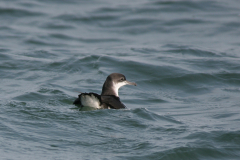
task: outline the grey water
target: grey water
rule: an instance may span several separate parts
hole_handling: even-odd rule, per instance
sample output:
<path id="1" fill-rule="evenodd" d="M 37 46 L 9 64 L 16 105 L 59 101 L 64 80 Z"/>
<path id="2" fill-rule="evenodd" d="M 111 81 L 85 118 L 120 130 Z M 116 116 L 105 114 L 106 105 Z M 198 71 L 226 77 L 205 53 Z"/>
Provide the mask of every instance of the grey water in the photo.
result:
<path id="1" fill-rule="evenodd" d="M 91 0 L 87 1 L 69 0 L 0 0 L 0 155 L 0 159 L 7 160 L 22 159 L 26 160 L 39 159 L 130 159 L 152 159 L 165 160 L 181 159 L 188 160 L 198 159 L 202 160 L 209 159 L 240 159 L 240 153 L 240 1 L 236 0 L 137 0 L 129 1 Z M 112 72 L 123 73 L 129 81 L 137 82 L 137 86 L 124 86 L 119 91 L 121 100 L 128 108 L 117 110 L 111 109 L 87 111 L 82 111 L 72 104 L 80 92 L 94 92 L 100 94 L 102 86 L 107 76 Z"/>

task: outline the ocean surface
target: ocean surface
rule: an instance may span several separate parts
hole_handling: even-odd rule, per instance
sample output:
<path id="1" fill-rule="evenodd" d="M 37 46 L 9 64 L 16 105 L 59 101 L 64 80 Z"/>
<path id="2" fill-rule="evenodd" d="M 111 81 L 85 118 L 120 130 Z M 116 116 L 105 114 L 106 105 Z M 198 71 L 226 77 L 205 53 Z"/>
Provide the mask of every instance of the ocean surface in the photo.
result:
<path id="1" fill-rule="evenodd" d="M 123 0 L 119 1 L 101 0 L 0 0 L 0 156 L 0 160 L 40 160 L 44 159 L 69 160 L 149 160 L 240 160 L 240 0 Z M 120 99 L 128 108 L 119 110 L 107 109 L 88 111 L 83 111 L 72 104 L 80 92 L 94 92 L 100 94 L 104 82 L 107 76 L 114 72 L 124 74 L 129 81 L 136 82 L 137 86 L 124 86 L 119 91 Z"/>

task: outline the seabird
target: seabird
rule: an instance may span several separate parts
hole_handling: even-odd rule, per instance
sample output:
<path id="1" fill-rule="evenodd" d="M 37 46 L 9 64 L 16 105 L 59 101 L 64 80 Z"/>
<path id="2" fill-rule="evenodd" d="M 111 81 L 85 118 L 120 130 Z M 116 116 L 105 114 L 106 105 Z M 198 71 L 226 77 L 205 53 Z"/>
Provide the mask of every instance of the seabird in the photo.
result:
<path id="1" fill-rule="evenodd" d="M 136 83 L 127 81 L 125 76 L 123 74 L 117 73 L 111 73 L 106 79 L 103 85 L 101 95 L 99 95 L 95 93 L 89 92 L 91 93 L 83 93 L 79 94 L 77 99 L 72 103 L 81 107 L 90 107 L 98 109 L 109 109 L 109 108 L 113 109 L 117 109 L 126 108 L 126 107 L 120 100 L 118 92 L 119 88 L 125 85 L 132 85 L 136 86 Z"/>

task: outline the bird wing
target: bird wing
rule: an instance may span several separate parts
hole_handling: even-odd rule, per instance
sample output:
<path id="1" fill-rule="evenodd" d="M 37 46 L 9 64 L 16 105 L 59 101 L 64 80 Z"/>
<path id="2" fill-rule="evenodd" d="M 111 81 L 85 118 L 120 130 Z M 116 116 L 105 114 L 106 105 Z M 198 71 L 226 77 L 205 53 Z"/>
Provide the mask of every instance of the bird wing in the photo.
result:
<path id="1" fill-rule="evenodd" d="M 115 96 L 111 95 L 109 96 L 101 96 L 101 101 L 102 103 L 108 105 L 106 106 L 110 106 L 110 108 L 117 109 L 126 108 L 126 106 L 122 103 L 121 102 L 119 98 Z"/>
<path id="2" fill-rule="evenodd" d="M 98 99 L 102 108 L 107 108 L 109 107 L 115 109 L 119 109 L 126 108 L 126 106 L 120 101 L 119 97 L 118 97 L 111 95 L 105 96 L 101 96 L 95 93 L 82 93 L 78 95 L 78 98 L 72 103 L 78 106 L 81 106 L 85 104 L 81 104 L 84 102 L 81 102 L 81 96 L 93 96 Z"/>
<path id="3" fill-rule="evenodd" d="M 81 102 L 79 97 L 72 103 L 76 105 L 81 105 Z M 80 96 L 80 95 L 79 94 L 79 96 Z"/>
<path id="4" fill-rule="evenodd" d="M 98 98 L 98 100 L 101 104 L 101 99 L 100 95 L 99 95 L 95 93 L 92 92 L 88 93 L 83 93 L 79 94 L 77 99 L 73 102 L 73 104 L 78 105 L 83 105 L 83 102 L 81 102 L 82 96 L 87 96 L 92 99 L 94 100 L 93 97 L 95 97 L 96 101 Z"/>

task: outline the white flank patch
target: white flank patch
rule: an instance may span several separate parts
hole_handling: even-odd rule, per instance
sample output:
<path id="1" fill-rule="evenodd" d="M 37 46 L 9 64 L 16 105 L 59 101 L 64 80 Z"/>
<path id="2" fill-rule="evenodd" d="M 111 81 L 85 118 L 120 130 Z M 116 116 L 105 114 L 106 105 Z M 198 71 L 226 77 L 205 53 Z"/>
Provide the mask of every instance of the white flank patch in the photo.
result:
<path id="1" fill-rule="evenodd" d="M 103 107 L 100 106 L 100 102 L 98 98 L 93 95 L 81 95 L 81 101 L 82 105 L 86 107 L 90 107 L 99 109 Z"/>

